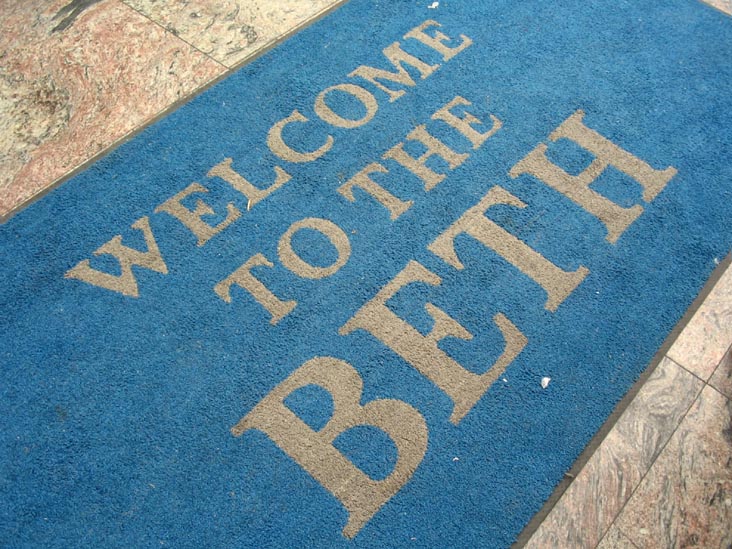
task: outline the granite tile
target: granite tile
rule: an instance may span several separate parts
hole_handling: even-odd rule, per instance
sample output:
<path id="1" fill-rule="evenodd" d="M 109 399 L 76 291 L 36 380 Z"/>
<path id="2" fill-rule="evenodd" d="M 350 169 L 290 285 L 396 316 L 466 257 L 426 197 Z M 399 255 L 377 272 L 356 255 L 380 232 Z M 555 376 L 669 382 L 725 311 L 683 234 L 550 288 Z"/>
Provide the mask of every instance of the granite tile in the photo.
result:
<path id="1" fill-rule="evenodd" d="M 732 15 L 732 0 L 702 0 L 706 3 L 728 14 Z"/>
<path id="2" fill-rule="evenodd" d="M 266 0 L 226 0 L 222 1 L 196 0 L 161 1 L 157 0 L 121 0 L 211 57 L 231 68 L 256 51 L 266 46 L 341 0 L 280 0 L 273 2 Z"/>
<path id="3" fill-rule="evenodd" d="M 188 95 L 205 83 L 225 71 L 223 67 L 117 0 L 63 0 L 14 2 L 0 0 L 3 31 L 0 35 L 0 216 L 31 197 L 150 119 L 175 101 Z"/>
<path id="4" fill-rule="evenodd" d="M 673 547 L 702 547 L 727 548 L 732 546 L 732 436 L 732 402 L 712 387 L 706 386 L 681 424 L 616 521 L 617 526 L 640 548 Z"/>
<path id="5" fill-rule="evenodd" d="M 730 347 L 708 383 L 729 398 L 732 398 L 732 347 Z"/>
<path id="6" fill-rule="evenodd" d="M 638 449 L 627 443 L 616 431 L 611 431 L 603 443 L 595 452 L 526 545 L 527 549 L 544 549 L 548 547 L 565 547 L 588 548 L 595 547 L 639 482 L 643 473 L 639 466 L 640 456 Z"/>
<path id="7" fill-rule="evenodd" d="M 663 447 L 701 390 L 703 383 L 671 360 L 665 358 L 658 366 L 595 452 L 531 538 L 526 547 L 540 549 L 547 547 L 595 547 L 599 542 Z"/>
<path id="8" fill-rule="evenodd" d="M 597 549 L 636 549 L 636 548 L 632 541 L 616 527 L 613 525 L 603 538 L 599 545 L 597 545 Z"/>
<path id="9" fill-rule="evenodd" d="M 712 374 L 732 342 L 732 267 L 729 267 L 717 283 L 710 294 L 674 343 L 668 352 L 668 356 L 704 380 L 708 380 Z"/>
<path id="10" fill-rule="evenodd" d="M 638 449 L 641 469 L 645 472 L 649 469 L 703 388 L 703 382 L 668 358 L 664 358 L 658 365 L 655 370 L 626 409 L 613 428 L 621 438 Z"/>

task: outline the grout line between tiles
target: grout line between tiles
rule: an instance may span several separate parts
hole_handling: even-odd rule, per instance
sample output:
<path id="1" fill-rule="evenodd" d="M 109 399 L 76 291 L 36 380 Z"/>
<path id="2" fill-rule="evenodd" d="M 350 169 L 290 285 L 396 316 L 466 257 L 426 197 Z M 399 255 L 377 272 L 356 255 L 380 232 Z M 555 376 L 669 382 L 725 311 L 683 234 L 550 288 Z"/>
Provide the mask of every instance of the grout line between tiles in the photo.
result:
<path id="1" fill-rule="evenodd" d="M 693 372 L 688 368 L 675 359 L 668 355 L 666 355 L 666 358 L 691 375 L 700 381 L 705 385 L 707 385 L 708 381 L 704 379 L 697 374 Z M 715 367 L 715 372 L 718 365 L 718 363 Z"/>
<path id="2" fill-rule="evenodd" d="M 641 549 L 629 535 L 619 527 L 616 527 L 619 532 L 630 542 L 633 548 L 637 549 Z"/>
<path id="3" fill-rule="evenodd" d="M 666 357 L 669 350 L 704 302 L 709 296 L 728 268 L 732 268 L 732 253 L 730 253 L 716 266 L 694 300 L 676 325 L 671 331 L 638 379 L 630 388 L 626 394 L 617 404 L 606 420 L 576 459 L 544 504 L 519 534 L 511 548 L 520 548 L 525 546 L 554 508 L 560 501 L 565 492 L 606 438 L 619 419 L 646 383 L 660 363 Z"/>
<path id="4" fill-rule="evenodd" d="M 247 64 L 252 62 L 295 34 L 305 28 L 313 24 L 350 0 L 339 0 L 301 23 L 260 49 L 255 50 L 252 54 L 230 68 L 222 65 L 226 70 L 188 93 L 187 95 L 169 104 L 155 115 L 151 117 L 75 168 L 71 170 L 8 211 L 0 216 L 0 225 L 4 224 L 12 217 L 80 173 L 87 169 L 96 162 L 162 119 L 166 117 L 185 104 L 191 101 Z M 128 5 L 131 10 L 139 13 Z"/>
<path id="5" fill-rule="evenodd" d="M 602 540 L 607 533 L 613 526 L 618 518 L 623 512 L 625 508 L 631 500 L 649 473 L 653 468 L 658 459 L 663 453 L 665 449 L 687 416 L 692 407 L 696 404 L 707 385 L 702 379 L 702 385 L 694 397 L 691 403 L 680 417 L 678 422 L 666 440 L 661 446 L 653 459 L 627 498 L 610 523 L 600 539 Z M 672 359 L 667 356 L 666 357 L 679 367 L 688 372 L 685 368 Z M 623 533 L 626 537 L 630 538 L 624 531 Z M 693 376 L 699 379 L 698 376 Z"/>
<path id="6" fill-rule="evenodd" d="M 630 501 L 638 488 L 655 464 L 656 461 L 678 429 L 681 424 L 686 418 L 690 410 L 700 397 L 706 386 L 709 387 L 717 392 L 726 399 L 731 400 L 727 396 L 713 386 L 709 382 L 723 362 L 725 357 L 732 349 L 732 342 L 724 352 L 721 360 L 716 364 L 712 374 L 706 381 L 698 375 L 687 368 L 675 359 L 667 355 L 664 357 L 700 381 L 702 385 L 684 414 L 680 417 L 679 421 L 648 468 L 643 474 L 640 480 L 603 534 L 598 545 L 611 529 L 629 501 Z M 621 533 L 636 547 L 637 546 L 630 537 L 623 530 L 616 526 Z"/>
<path id="7" fill-rule="evenodd" d="M 229 67 L 232 72 L 237 70 L 259 57 L 263 55 L 298 32 L 316 22 L 332 12 L 336 10 L 350 0 L 336 0 L 336 1 L 297 25 L 293 27 L 288 31 L 272 39 L 259 49 L 255 50 L 243 59 L 234 64 Z"/>
<path id="8" fill-rule="evenodd" d="M 708 383 L 711 387 L 711 381 L 715 376 L 717 372 L 720 368 L 728 355 L 732 352 L 732 343 L 727 347 L 727 348 L 722 355 L 722 357 L 712 373 L 709 378 Z"/>
<path id="9" fill-rule="evenodd" d="M 727 401 L 728 401 L 732 402 L 732 399 L 718 389 L 712 385 L 706 385 L 710 388 L 709 389 L 713 390 L 720 395 Z"/>
<path id="10" fill-rule="evenodd" d="M 193 44 L 182 38 L 179 34 L 164 26 L 159 22 L 154 20 L 143 12 L 131 6 L 122 0 L 116 0 L 130 10 L 152 22 L 153 24 L 162 29 L 168 34 L 187 45 L 202 55 L 214 62 L 228 72 L 230 68 L 210 55 L 206 53 Z M 193 92 L 196 93 L 197 90 Z"/>

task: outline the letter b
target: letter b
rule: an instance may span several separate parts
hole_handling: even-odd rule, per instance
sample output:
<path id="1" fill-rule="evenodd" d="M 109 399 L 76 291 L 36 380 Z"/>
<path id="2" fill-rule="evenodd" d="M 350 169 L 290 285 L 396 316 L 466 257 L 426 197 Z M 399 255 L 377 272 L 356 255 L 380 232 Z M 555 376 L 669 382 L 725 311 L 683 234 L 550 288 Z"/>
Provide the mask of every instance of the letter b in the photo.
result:
<path id="1" fill-rule="evenodd" d="M 426 451 L 428 435 L 426 423 L 421 414 L 405 402 L 391 399 L 376 400 L 360 406 L 363 382 L 357 371 L 344 361 L 329 357 L 316 357 L 305 363 L 274 389 L 231 429 L 233 435 L 238 437 L 248 430 L 255 429 L 264 432 L 286 453 L 341 502 L 349 513 L 349 518 L 342 534 L 351 539 L 391 497 L 407 482 L 421 462 Z M 373 480 L 358 468 L 333 445 L 335 439 L 349 428 L 368 424 L 380 429 L 392 439 L 398 451 L 397 463 L 389 476 L 379 481 Z M 329 392 L 333 400 L 333 415 L 321 431 L 314 431 L 284 404 L 285 399 L 295 391 L 309 385 L 317 385 Z"/>

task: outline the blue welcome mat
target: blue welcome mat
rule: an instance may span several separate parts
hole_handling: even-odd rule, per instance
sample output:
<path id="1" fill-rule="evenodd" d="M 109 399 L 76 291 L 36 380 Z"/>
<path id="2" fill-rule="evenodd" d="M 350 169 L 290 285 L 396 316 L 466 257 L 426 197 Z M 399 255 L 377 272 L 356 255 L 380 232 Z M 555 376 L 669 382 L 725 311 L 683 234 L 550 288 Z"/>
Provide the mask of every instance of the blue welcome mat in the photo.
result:
<path id="1" fill-rule="evenodd" d="M 0 288 L 0 422 L 0 539 L 5 547 L 122 547 L 500 547 L 511 545 L 646 366 L 732 243 L 732 20 L 696 1 L 440 2 L 352 1 L 163 119 L 0 227 L 3 261 Z"/>

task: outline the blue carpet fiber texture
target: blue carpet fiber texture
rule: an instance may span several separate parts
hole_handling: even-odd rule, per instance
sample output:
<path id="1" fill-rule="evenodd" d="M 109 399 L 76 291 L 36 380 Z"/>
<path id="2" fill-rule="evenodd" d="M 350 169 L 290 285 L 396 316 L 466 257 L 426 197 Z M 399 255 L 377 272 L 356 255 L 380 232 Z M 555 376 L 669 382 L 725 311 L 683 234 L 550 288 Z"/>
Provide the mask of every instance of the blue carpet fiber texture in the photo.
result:
<path id="1" fill-rule="evenodd" d="M 429 1 L 352 0 L 162 119 L 0 227 L 2 261 L 0 285 L 0 544 L 4 547 L 506 547 L 513 542 L 642 372 L 732 245 L 732 19 L 694 0 L 519 2 Z"/>

